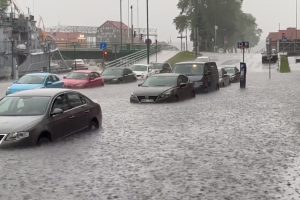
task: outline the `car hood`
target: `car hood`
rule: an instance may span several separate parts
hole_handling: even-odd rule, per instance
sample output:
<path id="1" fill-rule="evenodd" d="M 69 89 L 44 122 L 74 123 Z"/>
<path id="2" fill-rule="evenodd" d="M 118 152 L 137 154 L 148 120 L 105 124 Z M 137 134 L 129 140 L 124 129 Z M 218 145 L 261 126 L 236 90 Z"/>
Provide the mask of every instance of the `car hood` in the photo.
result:
<path id="1" fill-rule="evenodd" d="M 140 87 L 133 92 L 136 96 L 157 96 L 170 89 L 174 87 Z"/>
<path id="2" fill-rule="evenodd" d="M 20 131 L 26 131 L 42 121 L 44 115 L 40 115 L 42 116 L 0 116 L 0 133 L 6 134 L 15 132 Z"/>
<path id="3" fill-rule="evenodd" d="M 45 86 L 42 84 L 12 84 L 14 85 L 10 86 L 10 94 L 15 93 L 20 91 L 29 90 L 42 88 Z"/>
<path id="4" fill-rule="evenodd" d="M 64 84 L 67 85 L 73 85 L 84 84 L 88 82 L 87 80 L 83 80 L 73 79 L 64 79 Z"/>
<path id="5" fill-rule="evenodd" d="M 201 81 L 203 79 L 203 75 L 191 75 L 193 76 L 189 76 L 187 77 L 191 80 L 190 81 L 194 82 Z"/>

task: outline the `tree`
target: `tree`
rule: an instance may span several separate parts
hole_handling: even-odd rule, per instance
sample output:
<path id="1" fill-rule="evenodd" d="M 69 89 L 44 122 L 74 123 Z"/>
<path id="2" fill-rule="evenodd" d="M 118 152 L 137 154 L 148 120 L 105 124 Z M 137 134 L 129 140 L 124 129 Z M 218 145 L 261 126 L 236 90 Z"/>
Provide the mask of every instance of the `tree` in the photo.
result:
<path id="1" fill-rule="evenodd" d="M 214 45 L 227 49 L 236 46 L 236 43 L 241 40 L 250 40 L 252 47 L 258 43 L 262 30 L 257 28 L 256 19 L 250 14 L 243 13 L 241 9 L 243 1 L 241 0 L 179 0 L 177 6 L 180 11 L 180 15 L 175 18 L 174 21 L 177 30 L 180 32 L 186 28 L 192 29 L 191 39 L 194 43 L 199 44 L 202 50 L 213 50 Z"/>
<path id="2" fill-rule="evenodd" d="M 8 0 L 0 0 L 0 11 L 1 13 L 5 12 L 7 8 L 9 5 L 9 4 Z"/>

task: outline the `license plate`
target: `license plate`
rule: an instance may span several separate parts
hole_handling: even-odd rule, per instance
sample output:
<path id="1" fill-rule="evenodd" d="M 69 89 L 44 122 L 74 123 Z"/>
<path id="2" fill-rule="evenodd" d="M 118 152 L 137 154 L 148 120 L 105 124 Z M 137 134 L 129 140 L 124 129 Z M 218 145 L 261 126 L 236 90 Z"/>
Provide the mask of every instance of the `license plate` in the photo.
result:
<path id="1" fill-rule="evenodd" d="M 144 103 L 153 103 L 155 101 L 152 99 L 142 99 L 141 102 Z"/>

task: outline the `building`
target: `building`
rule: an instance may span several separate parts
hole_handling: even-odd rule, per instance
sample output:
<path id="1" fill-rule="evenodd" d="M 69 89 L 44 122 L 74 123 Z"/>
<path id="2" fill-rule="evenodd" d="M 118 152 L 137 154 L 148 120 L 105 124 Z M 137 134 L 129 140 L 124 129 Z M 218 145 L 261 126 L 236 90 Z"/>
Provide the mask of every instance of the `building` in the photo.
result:
<path id="1" fill-rule="evenodd" d="M 121 23 L 116 21 L 107 21 L 97 29 L 96 39 L 97 43 L 102 42 L 106 42 L 112 44 L 120 44 L 121 32 Z M 122 23 L 122 41 L 124 44 L 129 43 L 130 43 L 131 39 L 130 35 L 128 35 L 128 32 L 132 31 L 131 30 L 126 24 Z"/>
<path id="2" fill-rule="evenodd" d="M 85 35 L 85 34 L 77 32 L 48 32 L 47 35 L 50 35 L 54 41 L 55 41 L 57 46 L 63 48 L 72 46 L 72 44 L 80 45 L 81 46 L 85 46 L 87 43 L 87 39 Z"/>

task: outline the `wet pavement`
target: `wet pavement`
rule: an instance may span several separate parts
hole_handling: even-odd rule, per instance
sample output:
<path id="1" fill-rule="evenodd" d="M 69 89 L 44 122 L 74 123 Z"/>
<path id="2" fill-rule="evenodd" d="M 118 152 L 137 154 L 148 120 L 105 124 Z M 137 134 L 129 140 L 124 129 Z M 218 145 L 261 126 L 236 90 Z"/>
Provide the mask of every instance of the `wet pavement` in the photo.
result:
<path id="1" fill-rule="evenodd" d="M 150 105 L 129 104 L 129 97 L 132 90 L 137 87 L 137 83 L 118 85 L 107 85 L 102 88 L 79 90 L 102 105 L 103 113 L 103 130 L 78 134 L 42 147 L 0 149 L 0 199 L 49 200 L 83 200 L 115 199 L 130 200 L 171 200 L 175 199 L 190 200 L 234 200 L 299 199 L 299 186 L 300 118 L 300 71 L 289 74 L 278 74 L 276 70 L 272 70 L 272 80 L 268 80 L 268 71 L 259 64 L 258 55 L 248 55 L 249 63 L 254 63 L 249 68 L 247 89 L 241 91 L 236 83 L 217 92 L 199 95 L 194 99 L 178 103 Z M 219 60 L 223 62 L 238 59 L 234 56 L 220 56 Z M 0 94 L 4 93 L 8 83 L 0 82 Z"/>

